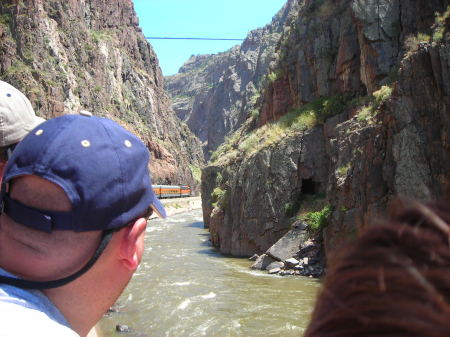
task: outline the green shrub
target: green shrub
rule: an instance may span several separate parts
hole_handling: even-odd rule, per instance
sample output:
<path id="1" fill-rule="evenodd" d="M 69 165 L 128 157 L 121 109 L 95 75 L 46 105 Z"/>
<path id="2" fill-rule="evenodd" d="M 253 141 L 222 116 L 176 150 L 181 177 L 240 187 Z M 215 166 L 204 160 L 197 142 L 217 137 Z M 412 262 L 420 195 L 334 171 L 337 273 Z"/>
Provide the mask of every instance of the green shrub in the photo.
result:
<path id="1" fill-rule="evenodd" d="M 219 187 L 216 187 L 213 191 L 211 195 L 213 201 L 212 206 L 215 207 L 219 207 L 223 209 L 227 208 L 226 207 L 229 195 L 229 191 L 223 189 Z"/>
<path id="2" fill-rule="evenodd" d="M 249 154 L 257 150 L 258 149 L 258 145 L 260 142 L 260 137 L 255 133 L 251 133 L 243 142 L 239 144 L 239 149 L 247 154 Z"/>
<path id="3" fill-rule="evenodd" d="M 321 211 L 307 213 L 303 218 L 303 220 L 307 222 L 309 227 L 308 227 L 310 231 L 315 232 L 316 232 L 323 229 L 324 228 L 328 225 L 328 220 L 332 212 L 332 208 L 330 205 L 326 205 Z"/>
<path id="4" fill-rule="evenodd" d="M 4 71 L 5 78 L 15 78 L 15 79 L 28 77 L 30 75 L 31 77 L 31 68 L 23 62 L 20 60 L 14 60 L 11 66 Z"/>
<path id="5" fill-rule="evenodd" d="M 432 40 L 435 42 L 439 42 L 444 38 L 444 34 L 446 29 L 445 23 L 448 18 L 450 15 L 450 5 L 449 5 L 444 13 L 440 14 L 436 12 L 435 23 L 433 26 L 433 31 Z"/>
<path id="6" fill-rule="evenodd" d="M 418 33 L 417 37 L 419 42 L 430 42 L 431 38 L 431 36 L 427 34 L 423 33 Z"/>
<path id="7" fill-rule="evenodd" d="M 277 74 L 275 72 L 271 72 L 267 75 L 267 79 L 269 83 L 272 83 L 276 81 L 277 79 Z"/>
<path id="8" fill-rule="evenodd" d="M 313 101 L 293 110 L 279 120 L 279 124 L 284 128 L 292 128 L 296 130 L 305 130 L 310 129 L 315 126 L 323 124 L 327 118 L 337 114 L 342 113 L 351 101 L 350 96 L 344 95 L 336 95 L 329 97 L 321 97 Z"/>
<path id="9" fill-rule="evenodd" d="M 373 110 L 371 106 L 363 106 L 358 112 L 356 116 L 357 121 L 362 122 L 368 122 L 373 116 Z"/>
<path id="10" fill-rule="evenodd" d="M 219 159 L 223 159 L 225 155 L 229 155 L 231 153 L 236 153 L 236 150 L 238 146 L 238 142 L 240 138 L 240 134 L 238 130 L 230 136 L 226 136 L 224 142 L 212 153 L 210 158 L 210 162 L 215 162 L 219 160 Z"/>
<path id="11" fill-rule="evenodd" d="M 213 200 L 217 200 L 225 194 L 225 190 L 221 189 L 220 187 L 216 187 L 213 191 L 211 195 Z"/>
<path id="12" fill-rule="evenodd" d="M 370 123 L 377 113 L 382 104 L 384 103 L 392 96 L 393 88 L 384 84 L 378 91 L 373 92 L 372 97 L 368 104 L 361 107 L 358 111 L 356 115 L 357 121 L 362 122 Z"/>
<path id="13" fill-rule="evenodd" d="M 12 22 L 12 16 L 9 14 L 8 14 L 4 13 L 6 14 L 1 14 L 0 17 L 0 24 L 7 26 L 9 26 Z"/>
<path id="14" fill-rule="evenodd" d="M 223 176 L 219 171 L 216 176 L 216 185 L 221 185 L 223 182 L 224 181 Z"/>
<path id="15" fill-rule="evenodd" d="M 260 97 L 260 92 L 255 93 L 253 96 L 251 96 L 248 102 L 248 104 L 253 105 L 255 105 Z"/>
<path id="16" fill-rule="evenodd" d="M 259 116 L 260 112 L 256 109 L 252 109 L 250 112 L 250 116 L 252 119 L 256 119 L 260 117 Z"/>
<path id="17" fill-rule="evenodd" d="M 212 153 L 210 158 L 210 162 L 214 162 L 217 161 L 218 157 L 219 159 L 219 153 L 217 149 L 216 151 L 215 151 Z"/>
<path id="18" fill-rule="evenodd" d="M 337 95 L 329 97 L 321 97 L 298 108 L 292 109 L 289 113 L 282 117 L 277 122 L 268 123 L 248 134 L 243 135 L 241 130 L 236 131 L 231 137 L 226 137 L 225 141 L 216 151 L 212 153 L 210 161 L 215 162 L 219 161 L 224 162 L 236 159 L 240 155 L 250 155 L 274 144 L 278 143 L 285 137 L 293 133 L 310 129 L 317 125 L 323 124 L 328 117 L 342 112 L 349 107 L 352 100 L 352 95 Z M 256 115 L 256 111 L 252 112 Z"/>
<path id="19" fill-rule="evenodd" d="M 351 163 L 347 163 L 349 164 L 342 166 L 337 169 L 337 171 L 336 171 L 339 176 L 343 176 L 347 175 L 348 172 L 351 166 Z"/>
<path id="20" fill-rule="evenodd" d="M 198 167 L 193 165 L 189 165 L 192 175 L 195 181 L 199 183 L 201 182 L 201 169 Z"/>
<path id="21" fill-rule="evenodd" d="M 98 31 L 94 30 L 89 33 L 91 33 L 91 37 L 94 43 L 98 44 L 100 41 L 105 40 L 110 40 L 112 37 L 110 32 L 106 31 Z"/>
<path id="22" fill-rule="evenodd" d="M 442 40 L 444 36 L 444 27 L 438 27 L 433 33 L 433 41 L 437 42 Z"/>
<path id="23" fill-rule="evenodd" d="M 377 91 L 373 92 L 373 96 L 375 99 L 375 103 L 374 107 L 377 108 L 378 108 L 391 97 L 393 90 L 393 88 L 389 86 L 384 85 Z"/>

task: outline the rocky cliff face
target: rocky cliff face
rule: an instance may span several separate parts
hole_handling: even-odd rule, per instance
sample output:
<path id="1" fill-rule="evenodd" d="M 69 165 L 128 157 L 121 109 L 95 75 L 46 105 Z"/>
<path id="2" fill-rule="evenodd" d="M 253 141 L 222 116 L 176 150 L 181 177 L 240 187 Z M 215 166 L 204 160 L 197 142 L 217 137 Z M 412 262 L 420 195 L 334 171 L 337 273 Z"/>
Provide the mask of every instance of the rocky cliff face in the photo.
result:
<path id="1" fill-rule="evenodd" d="M 274 51 L 285 25 L 296 11 L 297 1 L 289 0 L 286 4 L 267 26 L 251 31 L 241 45 L 236 46 L 225 52 L 214 55 L 202 55 L 192 56 L 180 69 L 178 74 L 166 77 L 166 88 L 173 101 L 173 107 L 177 114 L 199 138 L 203 144 L 205 156 L 208 159 L 213 151 L 223 142 L 225 137 L 237 129 L 254 109 L 259 96 L 259 90 L 264 80 L 270 65 L 274 60 Z"/>
<path id="2" fill-rule="evenodd" d="M 203 172 L 202 193 L 205 222 L 209 226 L 214 244 L 226 253 L 248 256 L 264 252 L 283 235 L 298 218 L 308 223 L 310 236 L 323 237 L 325 251 L 330 254 L 356 234 L 362 223 L 382 215 L 388 203 L 396 196 L 425 199 L 450 197 L 449 121 L 450 117 L 449 9 L 447 1 L 385 1 L 359 0 L 337 1 L 306 1 L 299 1 L 298 15 L 284 30 L 276 50 L 276 62 L 270 65 L 268 82 L 262 94 L 259 113 L 247 119 L 242 126 L 212 157 L 212 162 Z"/>
<path id="3" fill-rule="evenodd" d="M 299 184 L 298 167 L 300 162 L 314 170 L 314 177 L 317 184 L 313 193 L 324 194 L 327 180 L 327 162 L 324 138 L 318 128 L 306 133 L 302 131 L 297 132 L 271 146 L 264 148 L 250 156 L 245 156 L 231 166 L 225 165 L 209 166 L 203 171 L 202 180 L 202 196 L 204 205 L 211 205 L 220 199 L 215 208 L 204 207 L 204 218 L 210 229 L 212 242 L 215 246 L 220 247 L 221 252 L 238 256 L 247 256 L 265 251 L 283 235 L 287 232 L 291 224 L 290 218 L 292 215 L 287 208 L 293 198 L 297 197 Z M 224 188 L 226 195 L 220 196 L 214 195 L 214 188 Z M 207 181 L 214 182 L 212 188 L 208 185 Z"/>
<path id="4" fill-rule="evenodd" d="M 97 115 L 112 118 L 139 135 L 152 153 L 151 168 L 155 182 L 162 182 L 196 184 L 190 168 L 199 167 L 203 161 L 199 143 L 186 126 L 177 119 L 170 106 L 170 102 L 163 88 L 163 79 L 154 50 L 141 33 L 131 0 L 119 1 L 92 0 L 74 1 L 53 0 L 49 1 L 35 0 L 5 0 L 0 3 L 0 77 L 23 91 L 30 99 L 38 114 L 48 118 L 70 113 L 76 113 L 83 109 L 88 110 Z"/>

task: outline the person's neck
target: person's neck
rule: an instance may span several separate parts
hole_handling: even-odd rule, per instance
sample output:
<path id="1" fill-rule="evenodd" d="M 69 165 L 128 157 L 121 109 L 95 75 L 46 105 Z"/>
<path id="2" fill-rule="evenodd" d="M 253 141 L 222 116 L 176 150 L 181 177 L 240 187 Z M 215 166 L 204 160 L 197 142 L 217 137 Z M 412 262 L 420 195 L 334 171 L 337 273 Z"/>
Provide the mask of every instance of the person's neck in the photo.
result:
<path id="1" fill-rule="evenodd" d="M 68 322 L 73 330 L 81 336 L 79 337 L 85 337 L 91 329 L 101 318 L 110 306 L 111 304 L 102 298 L 93 288 L 86 287 L 81 288 L 76 285 L 70 284 L 59 288 L 43 290 L 43 292 L 53 303 L 57 307 Z"/>
<path id="2" fill-rule="evenodd" d="M 85 337 L 96 323 L 100 320 L 105 312 L 113 305 L 120 295 L 130 279 L 131 275 L 124 274 L 117 266 L 115 268 L 107 264 L 103 265 L 99 259 L 96 265 L 88 272 L 77 279 L 64 286 L 56 288 L 43 290 L 43 292 L 55 305 L 66 319 L 74 331 L 78 333 L 81 337 Z M 115 277 L 102 277 L 102 275 L 109 275 L 108 270 L 115 270 Z"/>

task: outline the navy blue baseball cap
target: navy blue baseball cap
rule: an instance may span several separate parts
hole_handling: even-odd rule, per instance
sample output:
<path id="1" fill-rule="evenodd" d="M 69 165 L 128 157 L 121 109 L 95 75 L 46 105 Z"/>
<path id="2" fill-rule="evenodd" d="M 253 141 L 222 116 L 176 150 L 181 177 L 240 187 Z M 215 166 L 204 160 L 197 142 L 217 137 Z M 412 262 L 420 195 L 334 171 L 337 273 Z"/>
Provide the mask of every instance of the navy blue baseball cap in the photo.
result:
<path id="1" fill-rule="evenodd" d="M 2 184 L 3 211 L 17 222 L 41 231 L 50 232 L 54 230 L 70 230 L 78 232 L 120 228 L 141 215 L 150 207 L 161 217 L 166 217 L 164 208 L 153 192 L 150 175 L 148 170 L 149 152 L 143 143 L 135 136 L 110 119 L 96 117 L 87 113 L 83 115 L 66 115 L 46 121 L 29 133 L 15 149 L 6 167 Z M 24 175 L 35 175 L 55 183 L 65 191 L 72 205 L 71 212 L 54 212 L 35 209 L 21 204 L 10 198 L 6 192 L 8 182 L 15 178 Z"/>
<path id="2" fill-rule="evenodd" d="M 96 117 L 86 112 L 81 115 L 66 115 L 46 121 L 35 128 L 22 140 L 13 152 L 5 170 L 1 190 L 1 210 L 16 222 L 34 229 L 50 233 L 55 230 L 69 230 L 77 232 L 92 231 L 102 231 L 102 238 L 94 254 L 85 266 L 73 274 L 61 279 L 41 282 L 0 276 L 0 283 L 9 284 L 24 288 L 41 289 L 55 288 L 71 282 L 89 270 L 102 253 L 110 240 L 113 233 L 147 213 L 150 207 L 161 217 L 167 217 L 164 208 L 153 192 L 148 166 L 149 162 L 149 151 L 137 137 L 109 119 Z M 67 212 L 57 212 L 33 208 L 10 198 L 8 191 L 9 183 L 15 178 L 28 175 L 38 176 L 54 183 L 64 189 L 73 207 Z"/>
<path id="3" fill-rule="evenodd" d="M 110 119 L 87 115 L 67 115 L 47 121 L 35 128 L 15 149 L 6 167 L 3 180 L 4 185 L 16 177 L 26 175 L 35 175 L 55 183 L 65 191 L 72 205 L 71 212 L 52 212 L 39 210 L 22 205 L 8 197 L 7 193 L 3 193 L 5 212 L 20 223 L 38 230 L 49 232 L 56 230 L 71 230 L 76 232 L 113 229 L 123 226 L 146 212 L 150 206 L 161 218 L 166 216 L 164 208 L 153 192 L 148 166 L 149 160 L 149 151 L 138 138 Z M 2 191 L 6 191 L 6 185 L 2 187 Z"/>

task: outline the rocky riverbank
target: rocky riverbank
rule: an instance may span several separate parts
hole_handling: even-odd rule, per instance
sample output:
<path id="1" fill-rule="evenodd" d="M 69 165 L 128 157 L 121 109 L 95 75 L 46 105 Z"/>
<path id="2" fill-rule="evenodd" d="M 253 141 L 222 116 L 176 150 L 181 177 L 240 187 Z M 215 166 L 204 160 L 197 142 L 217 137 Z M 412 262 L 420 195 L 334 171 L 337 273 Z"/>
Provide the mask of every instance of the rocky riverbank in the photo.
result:
<path id="1" fill-rule="evenodd" d="M 308 225 L 304 222 L 300 220 L 294 223 L 289 231 L 263 254 L 259 255 L 254 255 L 249 259 L 255 261 L 251 268 L 254 269 L 265 270 L 270 274 L 277 274 L 281 276 L 293 275 L 304 276 L 319 278 L 323 276 L 325 272 L 325 257 L 321 248 L 322 239 L 321 235 L 312 235 L 308 229 Z"/>
<path id="2" fill-rule="evenodd" d="M 297 221 L 292 225 L 292 229 L 272 246 L 264 253 L 260 255 L 255 254 L 249 259 L 254 262 L 251 266 L 252 269 L 265 270 L 270 274 L 276 274 L 282 276 L 297 275 L 318 278 L 322 277 L 325 272 L 325 264 L 323 255 L 320 248 L 322 239 L 320 236 L 311 236 L 307 228 L 307 224 L 301 221 Z M 201 209 L 201 196 L 194 197 L 167 199 L 160 200 L 164 205 L 168 216 L 176 214 L 188 212 L 197 209 Z M 158 218 L 154 213 L 150 219 Z"/>

